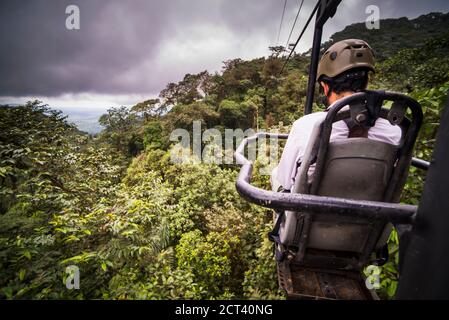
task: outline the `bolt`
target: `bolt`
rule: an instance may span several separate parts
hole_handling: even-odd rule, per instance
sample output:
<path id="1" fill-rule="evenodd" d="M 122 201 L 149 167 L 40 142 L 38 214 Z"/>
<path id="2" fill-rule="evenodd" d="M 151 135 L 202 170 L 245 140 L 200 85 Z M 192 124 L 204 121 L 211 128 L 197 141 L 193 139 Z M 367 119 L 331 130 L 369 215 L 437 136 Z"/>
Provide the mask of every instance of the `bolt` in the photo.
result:
<path id="1" fill-rule="evenodd" d="M 360 123 L 364 122 L 366 119 L 366 115 L 361 113 L 356 116 L 356 121 Z"/>

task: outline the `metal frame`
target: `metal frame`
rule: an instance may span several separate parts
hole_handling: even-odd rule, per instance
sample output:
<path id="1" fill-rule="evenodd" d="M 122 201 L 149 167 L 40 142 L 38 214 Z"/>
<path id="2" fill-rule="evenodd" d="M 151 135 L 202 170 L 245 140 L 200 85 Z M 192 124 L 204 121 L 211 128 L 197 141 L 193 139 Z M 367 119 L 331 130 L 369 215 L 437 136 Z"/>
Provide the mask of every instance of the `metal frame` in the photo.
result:
<path id="1" fill-rule="evenodd" d="M 449 136 L 449 94 L 445 104 L 446 106 L 441 119 L 432 156 L 432 165 L 429 169 L 420 202 L 415 222 L 412 229 L 404 233 L 400 239 L 399 264 L 400 277 L 396 297 L 398 299 L 449 299 L 449 293 L 447 289 L 449 282 L 448 270 L 449 266 L 449 214 L 449 199 L 447 195 L 447 184 L 449 180 L 449 168 L 447 164 L 449 160 L 449 150 L 447 143 Z"/>
<path id="2" fill-rule="evenodd" d="M 393 92 L 375 91 L 364 91 L 341 99 L 336 102 L 328 112 L 325 120 L 322 125 L 321 138 L 317 141 L 319 148 L 317 154 L 314 183 L 312 184 L 311 193 L 315 195 L 320 185 L 322 171 L 327 151 L 333 123 L 338 120 L 337 114 L 345 105 L 363 104 L 366 100 L 368 109 L 372 109 L 370 113 L 378 114 L 381 117 L 385 117 L 387 110 L 383 113 L 381 111 L 383 101 L 387 100 L 409 108 L 412 114 L 412 119 L 407 129 L 401 145 L 397 163 L 389 186 L 385 195 L 384 201 L 389 202 L 394 202 L 399 201 L 398 189 L 400 193 L 407 175 L 404 174 L 408 169 L 414 145 L 422 123 L 423 118 L 422 109 L 419 103 L 413 99 L 405 95 Z M 369 107 L 370 101 L 378 105 Z"/>
<path id="3" fill-rule="evenodd" d="M 328 214 L 378 219 L 385 219 L 396 224 L 411 224 L 414 220 L 417 209 L 417 206 L 383 202 L 352 200 L 333 197 L 319 196 L 313 194 L 281 193 L 261 189 L 251 185 L 251 179 L 253 163 L 246 159 L 244 155 L 245 147 L 259 138 L 266 137 L 273 137 L 281 139 L 288 139 L 288 134 L 276 134 L 261 132 L 242 141 L 235 153 L 237 163 L 242 165 L 236 184 L 237 192 L 249 201 L 262 206 L 279 210 L 303 211 L 309 214 Z M 390 187 L 387 196 L 388 200 L 394 198 L 394 189 L 406 180 L 399 175 L 408 168 L 410 156 L 422 121 L 422 113 L 420 105 L 414 100 L 402 94 L 390 92 L 372 92 L 372 94 L 379 95 L 385 100 L 399 101 L 410 108 L 412 112 L 413 121 L 409 122 L 405 117 L 405 121 L 410 123 L 402 148 L 398 163 L 393 178 L 394 184 Z M 319 181 L 332 127 L 332 123 L 342 119 L 340 110 L 346 105 L 363 102 L 368 94 L 364 92 L 355 94 L 340 100 L 332 106 L 323 125 L 318 154 L 315 171 L 315 178 Z M 418 167 L 428 167 L 428 163 L 420 159 L 416 159 L 411 163 Z M 385 108 L 380 115 L 385 117 Z"/>
<path id="4" fill-rule="evenodd" d="M 447 298 L 447 282 L 441 278 L 447 276 L 447 267 L 449 263 L 446 247 L 434 250 L 447 242 L 447 230 L 448 220 L 443 213 L 448 203 L 443 188 L 433 181 L 445 182 L 443 177 L 439 177 L 438 171 L 447 175 L 447 168 L 444 164 L 449 155 L 442 148 L 444 135 L 448 136 L 448 121 L 441 120 L 444 133 L 439 135 L 437 142 L 441 148 L 438 155 L 442 161 L 434 169 L 434 176 L 431 175 L 433 167 L 429 162 L 416 158 L 410 158 L 413 146 L 407 147 L 400 156 L 403 160 L 397 164 L 406 171 L 410 165 L 423 170 L 430 170 L 431 179 L 427 180 L 426 187 L 431 191 L 425 192 L 418 214 L 416 206 L 404 205 L 392 203 L 365 201 L 355 201 L 337 198 L 303 194 L 297 194 L 277 193 L 260 189 L 251 185 L 251 177 L 253 164 L 244 157 L 243 153 L 246 145 L 260 137 L 276 137 L 280 139 L 287 139 L 289 135 L 277 134 L 259 133 L 252 137 L 243 140 L 235 154 L 237 162 L 242 165 L 236 184 L 238 192 L 249 201 L 265 207 L 281 210 L 306 211 L 309 216 L 317 213 L 358 217 L 369 217 L 387 220 L 400 225 L 401 229 L 412 238 L 406 248 L 404 244 L 404 236 L 401 237 L 401 261 L 405 259 L 406 265 L 400 270 L 401 276 L 399 283 L 398 298 L 417 298 L 421 297 L 434 298 Z M 314 98 L 316 77 L 321 46 L 323 27 L 327 20 L 334 15 L 341 0 L 318 0 L 316 5 L 300 36 L 296 42 L 295 48 L 310 20 L 316 13 L 315 26 L 304 115 L 311 113 Z M 411 103 L 413 116 L 418 115 L 419 126 L 412 127 L 411 133 L 407 135 L 402 143 L 408 143 L 415 139 L 422 121 L 422 114 L 413 113 L 416 108 L 416 104 L 406 97 L 405 102 Z M 405 183 L 405 179 L 399 179 L 398 174 L 394 177 L 394 184 L 387 195 L 389 199 L 395 200 L 394 188 L 400 186 Z M 436 275 L 429 280 L 428 276 L 421 270 L 421 264 L 425 260 L 427 270 Z M 439 196 L 438 201 L 445 202 L 440 208 L 434 204 L 435 193 Z M 434 259 L 439 259 L 441 268 L 436 271 L 432 263 Z M 392 98 L 405 97 L 392 93 L 388 93 Z M 320 163 L 326 152 L 326 148 L 321 153 Z M 449 120 L 447 109 L 444 120 Z M 434 216 L 435 209 L 440 215 Z"/>
<path id="5" fill-rule="evenodd" d="M 424 170 L 428 170 L 430 166 L 430 162 L 414 157 L 412 157 L 412 160 L 411 165 L 417 168 Z"/>
<path id="6" fill-rule="evenodd" d="M 304 114 L 308 114 L 312 112 L 312 107 L 315 90 L 315 86 L 317 70 L 319 60 L 319 56 L 321 47 L 321 42 L 323 30 L 323 26 L 329 18 L 333 17 L 336 12 L 338 6 L 341 2 L 341 0 L 318 0 L 317 6 L 319 2 L 319 9 L 316 17 L 315 24 L 313 43 L 311 57 L 311 63 L 309 69 L 309 75 L 307 91 L 305 110 Z"/>

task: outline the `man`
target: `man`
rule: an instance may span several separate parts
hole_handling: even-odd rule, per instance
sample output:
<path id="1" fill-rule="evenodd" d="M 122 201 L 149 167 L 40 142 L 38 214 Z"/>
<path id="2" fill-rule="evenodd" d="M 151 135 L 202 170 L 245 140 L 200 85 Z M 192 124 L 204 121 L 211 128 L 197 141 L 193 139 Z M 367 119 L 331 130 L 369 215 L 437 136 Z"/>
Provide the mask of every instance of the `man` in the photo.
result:
<path id="1" fill-rule="evenodd" d="M 370 71 L 374 72 L 374 56 L 371 48 L 365 41 L 356 39 L 347 39 L 333 44 L 323 55 L 318 65 L 317 80 L 326 99 L 327 110 L 338 100 L 349 95 L 366 90 L 368 83 L 368 75 Z M 318 112 L 304 116 L 294 122 L 278 166 L 273 171 L 271 178 L 271 184 L 274 191 L 290 190 L 294 184 L 298 165 L 303 157 L 313 129 L 316 124 L 321 122 L 326 116 L 326 112 Z M 368 130 L 367 138 L 397 145 L 400 141 L 401 131 L 399 127 L 391 125 L 387 120 L 379 118 L 373 127 Z M 340 139 L 347 139 L 350 131 L 345 121 L 338 121 L 333 124 L 330 142 Z"/>

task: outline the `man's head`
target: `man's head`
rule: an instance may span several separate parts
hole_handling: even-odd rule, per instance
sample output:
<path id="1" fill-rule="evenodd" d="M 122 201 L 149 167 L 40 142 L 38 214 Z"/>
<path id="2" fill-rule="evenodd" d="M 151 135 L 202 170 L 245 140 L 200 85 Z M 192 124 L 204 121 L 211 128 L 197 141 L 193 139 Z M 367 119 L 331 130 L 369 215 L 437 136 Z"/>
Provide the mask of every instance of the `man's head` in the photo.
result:
<path id="1" fill-rule="evenodd" d="M 368 75 L 369 71 L 374 71 L 374 55 L 372 50 L 365 41 L 356 39 L 346 39 L 338 42 L 332 45 L 322 56 L 318 66 L 317 79 L 323 92 L 327 99 L 327 104 L 331 104 L 335 101 L 344 96 L 357 92 L 365 90 L 368 83 Z"/>

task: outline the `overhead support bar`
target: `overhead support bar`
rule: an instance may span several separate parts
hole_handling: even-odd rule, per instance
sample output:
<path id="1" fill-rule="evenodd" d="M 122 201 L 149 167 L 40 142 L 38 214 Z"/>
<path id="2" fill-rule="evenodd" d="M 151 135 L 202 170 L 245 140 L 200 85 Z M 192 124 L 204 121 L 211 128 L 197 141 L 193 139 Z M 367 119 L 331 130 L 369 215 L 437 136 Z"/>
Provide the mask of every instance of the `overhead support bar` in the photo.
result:
<path id="1" fill-rule="evenodd" d="M 326 22 L 329 18 L 333 17 L 339 4 L 340 4 L 341 0 L 321 0 L 319 8 L 315 22 L 315 27 L 312 50 L 311 55 L 311 62 L 309 68 L 309 74 L 307 92 L 305 109 L 303 114 L 309 114 L 312 112 L 312 108 L 314 96 L 316 77 L 319 58 L 321 46 L 323 27 Z"/>

